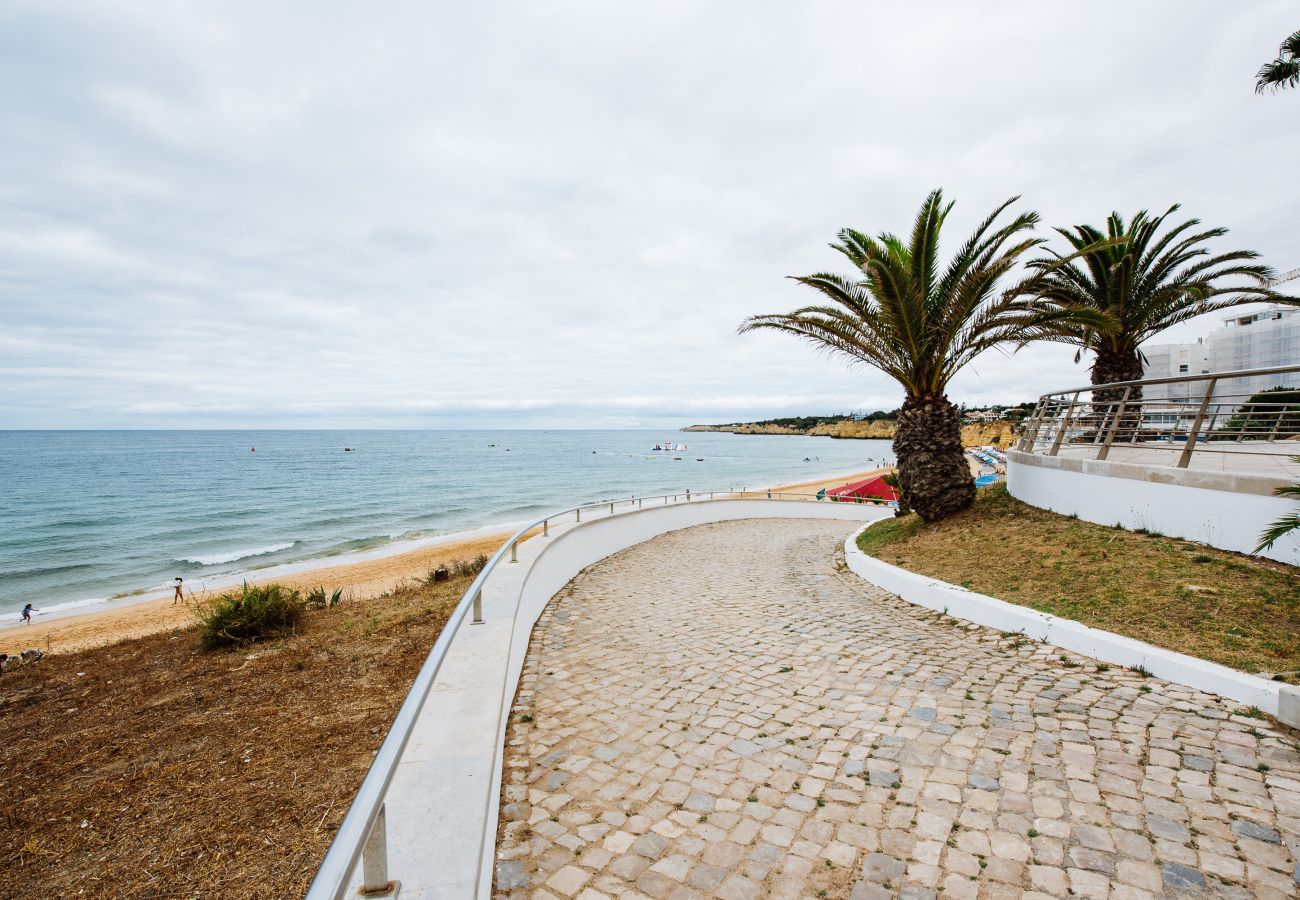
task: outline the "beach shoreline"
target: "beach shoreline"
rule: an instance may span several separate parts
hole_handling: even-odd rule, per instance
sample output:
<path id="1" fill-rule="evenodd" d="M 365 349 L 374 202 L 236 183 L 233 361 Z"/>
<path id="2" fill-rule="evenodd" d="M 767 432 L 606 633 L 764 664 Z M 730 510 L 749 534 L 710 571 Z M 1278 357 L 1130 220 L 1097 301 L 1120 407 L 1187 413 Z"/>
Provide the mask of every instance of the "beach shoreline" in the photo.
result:
<path id="1" fill-rule="evenodd" d="M 251 585 L 275 582 L 304 591 L 323 585 L 329 592 L 341 587 L 346 598 L 374 597 L 389 591 L 404 582 L 422 578 L 439 565 L 454 560 L 492 554 L 525 523 L 504 523 L 470 531 L 390 544 L 353 553 L 316 558 L 202 580 L 203 589 L 192 592 L 187 586 L 185 603 L 173 603 L 172 589 L 151 590 L 90 605 L 64 606 L 51 614 L 39 613 L 30 626 L 8 621 L 0 624 L 0 652 L 14 654 L 33 647 L 50 653 L 70 652 L 192 625 L 197 605 L 246 582 Z M 890 470 L 891 466 L 871 470 L 822 475 L 806 481 L 768 486 L 746 487 L 745 495 L 778 490 L 788 493 L 811 493 Z"/>

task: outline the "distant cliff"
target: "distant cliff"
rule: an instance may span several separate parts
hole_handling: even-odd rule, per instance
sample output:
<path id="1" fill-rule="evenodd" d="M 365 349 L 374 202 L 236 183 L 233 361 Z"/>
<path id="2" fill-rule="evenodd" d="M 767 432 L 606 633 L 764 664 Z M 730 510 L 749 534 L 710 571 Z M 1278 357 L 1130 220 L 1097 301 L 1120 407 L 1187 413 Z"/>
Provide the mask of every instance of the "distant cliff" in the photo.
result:
<path id="1" fill-rule="evenodd" d="M 802 428 L 769 423 L 742 423 L 726 425 L 692 425 L 681 430 L 690 432 L 724 432 L 757 435 L 790 435 L 823 436 L 844 439 L 892 439 L 894 435 L 894 422 L 890 420 L 864 421 L 845 420 L 837 422 L 819 424 L 806 428 Z M 963 425 L 962 430 L 963 446 L 996 446 L 1004 448 L 1010 446 L 1015 440 L 1013 429 L 1015 424 L 1007 419 L 986 423 Z"/>

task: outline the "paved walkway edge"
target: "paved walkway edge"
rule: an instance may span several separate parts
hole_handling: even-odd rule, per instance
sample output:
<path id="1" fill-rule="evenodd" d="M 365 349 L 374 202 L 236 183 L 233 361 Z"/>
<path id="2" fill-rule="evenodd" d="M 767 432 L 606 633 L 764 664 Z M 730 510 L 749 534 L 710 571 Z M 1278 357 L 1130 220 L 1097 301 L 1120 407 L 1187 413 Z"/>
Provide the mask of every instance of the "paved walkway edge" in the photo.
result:
<path id="1" fill-rule="evenodd" d="M 859 550 L 856 538 L 873 523 L 869 523 L 849 537 L 844 544 L 845 562 L 853 573 L 911 603 L 973 623 L 1036 640 L 1109 663 L 1131 668 L 1142 667 L 1159 678 L 1253 706 L 1291 727 L 1300 728 L 1300 688 L 1254 676 L 1244 672 L 994 598 L 886 563 Z"/>
<path id="2" fill-rule="evenodd" d="M 623 550 L 666 533 L 705 524 L 754 518 L 825 519 L 859 522 L 885 517 L 890 511 L 879 506 L 775 499 L 701 499 L 613 512 L 586 510 L 580 523 L 570 517 L 549 523 L 549 536 L 536 536 L 519 545 L 518 562 L 498 564 L 483 586 L 484 625 L 465 625 L 454 636 L 445 660 L 422 707 L 386 797 L 389 877 L 401 881 L 401 897 L 416 900 L 450 897 L 491 897 L 505 734 L 534 624 L 554 595 L 585 568 Z M 360 886 L 360 864 L 350 879 L 351 890 Z"/>

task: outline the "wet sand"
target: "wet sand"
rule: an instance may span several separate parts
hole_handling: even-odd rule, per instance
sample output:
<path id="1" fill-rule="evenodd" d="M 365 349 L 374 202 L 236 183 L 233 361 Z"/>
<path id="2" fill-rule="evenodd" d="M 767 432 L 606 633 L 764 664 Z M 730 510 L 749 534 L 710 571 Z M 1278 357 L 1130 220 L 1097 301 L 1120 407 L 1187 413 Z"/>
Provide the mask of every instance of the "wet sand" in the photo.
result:
<path id="1" fill-rule="evenodd" d="M 171 595 L 151 595 L 125 603 L 45 619 L 38 612 L 31 626 L 0 627 L 0 652 L 13 654 L 32 647 L 53 653 L 83 649 L 193 625 L 195 605 L 231 589 L 227 587 L 205 591 L 186 592 L 186 604 L 173 603 Z M 342 587 L 346 598 L 372 597 L 385 593 L 403 582 L 422 578 L 441 563 L 495 552 L 514 530 L 503 530 L 378 558 L 332 565 L 327 560 L 313 561 L 320 565 L 298 572 L 259 578 L 256 573 L 249 574 L 249 584 L 276 582 L 305 591 L 322 585 L 329 592 Z M 779 486 L 782 492 L 812 493 L 891 470 L 884 468 L 849 475 Z M 745 496 L 760 496 L 757 491 Z"/>

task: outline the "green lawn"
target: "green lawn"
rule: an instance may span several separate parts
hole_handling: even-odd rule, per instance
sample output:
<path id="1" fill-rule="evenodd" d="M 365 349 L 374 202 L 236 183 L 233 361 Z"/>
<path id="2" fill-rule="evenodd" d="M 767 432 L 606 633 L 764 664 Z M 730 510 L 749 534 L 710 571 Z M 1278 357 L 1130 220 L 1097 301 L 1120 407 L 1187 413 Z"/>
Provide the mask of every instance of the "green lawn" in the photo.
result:
<path id="1" fill-rule="evenodd" d="M 858 539 L 862 551 L 902 567 L 1008 601 L 1250 672 L 1285 673 L 1300 671 L 1300 569 L 1192 544 L 1185 540 L 1097 525 L 1031 507 L 1012 498 L 1003 484 L 981 489 L 972 509 L 928 527 L 914 514 L 874 525 Z M 1300 684 L 1300 677 L 1289 675 L 1285 680 Z"/>

